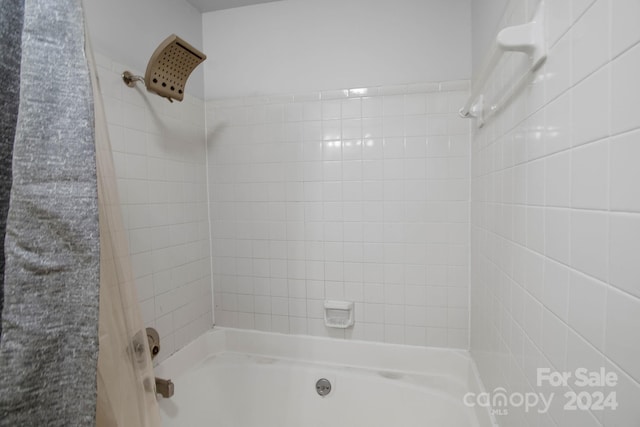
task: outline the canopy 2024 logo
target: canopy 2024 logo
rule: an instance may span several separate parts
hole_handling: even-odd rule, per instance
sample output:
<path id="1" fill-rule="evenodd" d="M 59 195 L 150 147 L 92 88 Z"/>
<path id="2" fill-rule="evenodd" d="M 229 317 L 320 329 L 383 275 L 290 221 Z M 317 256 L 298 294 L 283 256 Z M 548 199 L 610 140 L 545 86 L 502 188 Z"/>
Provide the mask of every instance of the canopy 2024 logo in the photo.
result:
<path id="1" fill-rule="evenodd" d="M 585 368 L 579 368 L 574 371 L 553 371 L 549 368 L 538 368 L 536 386 L 549 388 L 571 388 L 563 394 L 564 399 L 563 410 L 583 410 L 600 411 L 608 409 L 615 410 L 618 406 L 616 392 L 609 390 L 617 385 L 618 378 L 616 373 L 607 371 L 603 368 L 597 371 L 590 371 Z M 547 413 L 553 403 L 556 393 L 529 392 L 523 393 L 518 392 L 508 393 L 505 388 L 499 387 L 490 392 L 476 393 L 466 393 L 463 399 L 464 405 L 472 407 L 477 406 L 489 408 L 494 415 L 507 415 L 509 408 L 523 408 L 526 413 L 534 409 L 539 413 Z"/>

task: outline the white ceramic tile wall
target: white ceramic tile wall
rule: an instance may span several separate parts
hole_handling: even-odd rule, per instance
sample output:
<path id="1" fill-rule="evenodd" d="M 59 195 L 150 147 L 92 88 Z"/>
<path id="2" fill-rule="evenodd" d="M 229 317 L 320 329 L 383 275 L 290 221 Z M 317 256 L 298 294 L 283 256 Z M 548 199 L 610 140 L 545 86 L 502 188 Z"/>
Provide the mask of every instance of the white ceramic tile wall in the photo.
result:
<path id="1" fill-rule="evenodd" d="M 469 153 L 469 122 L 458 118 L 456 112 L 468 94 L 467 80 L 315 93 L 302 95 L 214 100 L 207 102 L 208 154 L 216 324 L 288 333 L 320 335 L 418 345 L 468 347 Z M 326 329 L 323 320 L 323 302 L 326 298 L 355 301 L 356 327 L 346 330 Z"/>
<path id="2" fill-rule="evenodd" d="M 126 88 L 119 76 L 127 67 L 101 55 L 96 55 L 99 77 L 105 105 L 125 225 L 128 232 L 130 253 L 143 319 L 147 326 L 155 326 L 161 337 L 161 352 L 157 360 L 162 360 L 210 328 L 212 324 L 210 242 L 207 209 L 204 102 L 187 94 L 183 103 L 171 103 L 142 89 L 140 83 L 136 89 Z"/>
<path id="3" fill-rule="evenodd" d="M 474 134 L 472 145 L 472 201 L 471 348 L 487 388 L 505 387 L 510 391 L 541 391 L 536 385 L 536 367 L 546 367 L 561 371 L 604 368 L 620 376 L 616 390 L 619 407 L 614 411 L 567 411 L 554 406 L 547 415 L 510 409 L 507 416 L 498 417 L 502 426 L 640 426 L 640 171 L 640 115 L 635 104 L 640 93 L 640 2 L 634 0 L 546 1 L 547 32 L 550 48 L 548 61 L 528 87 L 501 113 Z M 490 85 L 491 97 L 516 80 L 523 64 L 513 57 L 509 63 L 500 65 Z M 511 1 L 501 26 L 524 23 L 538 1 Z M 557 390 L 556 402 L 567 402 L 561 395 L 565 390 Z"/>

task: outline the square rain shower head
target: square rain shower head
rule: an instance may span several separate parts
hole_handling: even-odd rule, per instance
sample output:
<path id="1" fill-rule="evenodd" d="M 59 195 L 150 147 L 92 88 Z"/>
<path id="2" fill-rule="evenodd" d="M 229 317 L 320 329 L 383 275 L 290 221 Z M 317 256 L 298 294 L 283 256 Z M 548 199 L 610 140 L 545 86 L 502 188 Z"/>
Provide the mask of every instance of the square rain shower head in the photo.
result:
<path id="1" fill-rule="evenodd" d="M 204 54 L 176 35 L 172 34 L 160 44 L 153 54 L 148 63 L 144 79 L 148 91 L 154 92 L 163 97 L 182 101 L 184 97 L 184 92 L 187 79 L 195 68 L 207 58 Z"/>

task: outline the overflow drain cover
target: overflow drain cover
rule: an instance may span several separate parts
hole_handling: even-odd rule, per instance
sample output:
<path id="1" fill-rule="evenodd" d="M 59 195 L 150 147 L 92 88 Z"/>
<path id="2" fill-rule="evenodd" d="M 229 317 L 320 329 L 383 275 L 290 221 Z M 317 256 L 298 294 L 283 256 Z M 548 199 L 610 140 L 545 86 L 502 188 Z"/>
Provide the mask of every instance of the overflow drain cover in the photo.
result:
<path id="1" fill-rule="evenodd" d="M 331 391 L 331 384 L 328 379 L 323 378 L 319 379 L 316 383 L 316 390 L 319 396 L 324 396 L 328 395 Z"/>

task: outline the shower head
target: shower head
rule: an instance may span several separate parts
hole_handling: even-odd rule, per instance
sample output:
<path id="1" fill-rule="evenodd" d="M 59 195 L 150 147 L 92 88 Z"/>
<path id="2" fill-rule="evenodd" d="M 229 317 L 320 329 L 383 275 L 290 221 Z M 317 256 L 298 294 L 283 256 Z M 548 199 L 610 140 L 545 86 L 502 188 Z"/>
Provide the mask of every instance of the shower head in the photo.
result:
<path id="1" fill-rule="evenodd" d="M 145 77 L 145 83 L 148 90 L 155 92 L 161 96 L 182 101 L 186 82 L 193 70 L 202 62 L 206 59 L 205 55 L 174 34 L 163 41 L 154 52 L 147 66 Z"/>
<path id="2" fill-rule="evenodd" d="M 136 76 L 126 70 L 122 76 L 126 86 L 133 87 L 139 81 L 144 81 L 147 90 L 166 98 L 170 101 L 176 100 L 182 101 L 184 97 L 184 91 L 187 79 L 195 68 L 207 58 L 204 54 L 176 35 L 174 34 L 163 41 L 154 52 L 148 63 L 144 79 L 140 76 Z"/>

